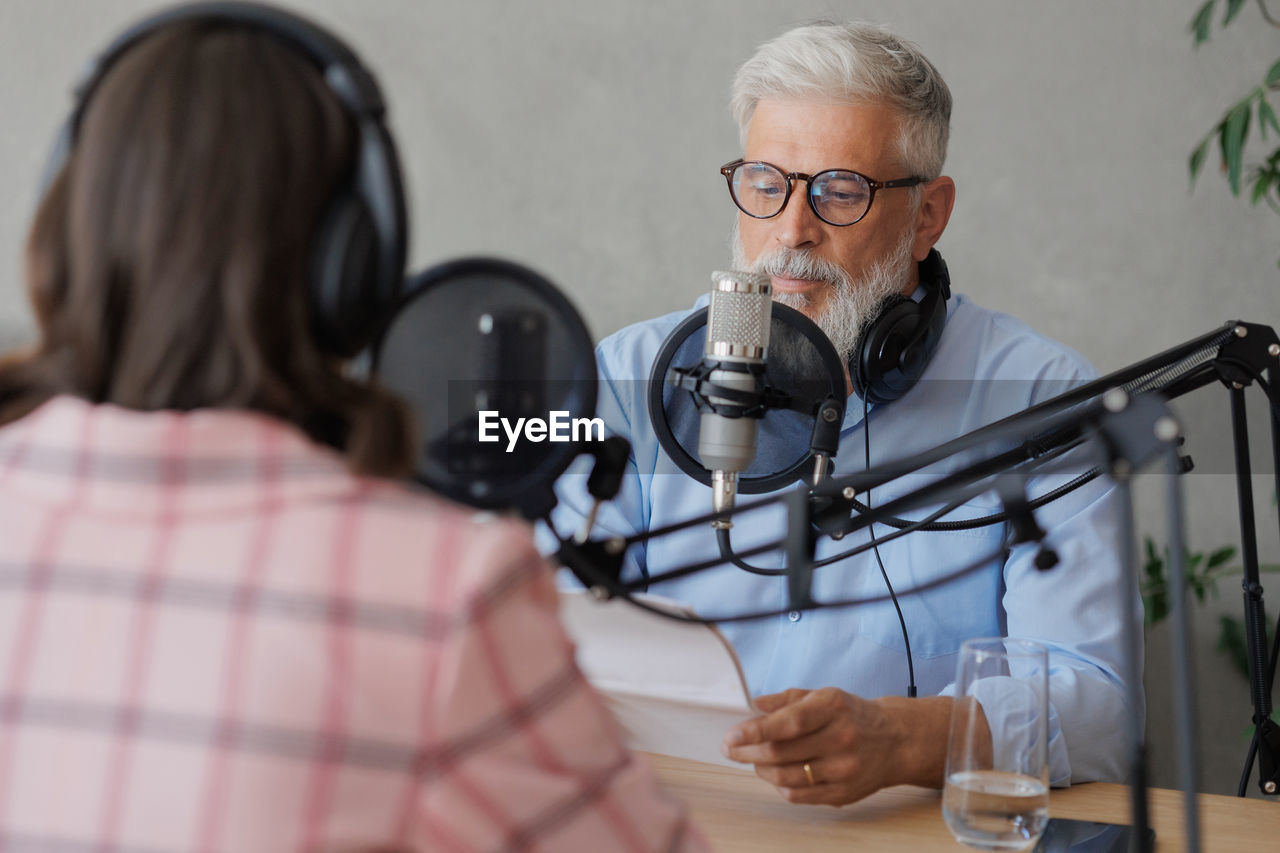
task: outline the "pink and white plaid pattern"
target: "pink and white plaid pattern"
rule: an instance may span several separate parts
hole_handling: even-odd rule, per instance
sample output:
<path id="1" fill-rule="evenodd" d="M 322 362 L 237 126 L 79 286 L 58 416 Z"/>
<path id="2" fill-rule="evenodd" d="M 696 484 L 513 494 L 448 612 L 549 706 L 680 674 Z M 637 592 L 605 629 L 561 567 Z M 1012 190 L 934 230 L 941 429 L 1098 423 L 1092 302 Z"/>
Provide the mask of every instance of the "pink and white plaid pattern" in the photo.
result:
<path id="1" fill-rule="evenodd" d="M 558 625 L 553 581 L 523 526 L 481 517 L 396 485 L 350 475 L 337 455 L 273 419 L 241 412 L 141 413 L 59 397 L 0 434 L 0 851 L 351 851 L 381 847 L 435 851 L 506 850 L 629 851 L 704 849 L 680 805 L 661 794 L 647 765 L 624 750 L 615 724 L 574 663 L 573 648 Z"/>

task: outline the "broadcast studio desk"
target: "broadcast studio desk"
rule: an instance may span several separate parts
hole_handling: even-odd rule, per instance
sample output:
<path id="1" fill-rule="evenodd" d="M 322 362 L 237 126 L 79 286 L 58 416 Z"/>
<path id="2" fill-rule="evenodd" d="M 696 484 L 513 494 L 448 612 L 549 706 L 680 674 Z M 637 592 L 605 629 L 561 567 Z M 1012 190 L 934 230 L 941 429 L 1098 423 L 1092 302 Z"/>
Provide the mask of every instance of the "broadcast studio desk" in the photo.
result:
<path id="1" fill-rule="evenodd" d="M 717 850 L 732 853 L 762 851 L 797 853 L 906 851 L 913 852 L 969 850 L 952 838 L 941 817 L 939 791 L 905 786 L 884 790 L 855 804 L 838 809 L 788 804 L 768 785 L 748 770 L 739 770 L 651 753 L 648 757 L 666 788 L 689 805 L 692 815 Z M 1200 794 L 1201 847 L 1207 853 L 1226 851 L 1257 853 L 1280 850 L 1280 802 Z M 1115 784 L 1092 783 L 1051 792 L 1051 816 L 1119 823 L 1129 822 L 1129 788 Z M 1149 799 L 1158 853 L 1185 851 L 1181 792 L 1153 788 Z"/>

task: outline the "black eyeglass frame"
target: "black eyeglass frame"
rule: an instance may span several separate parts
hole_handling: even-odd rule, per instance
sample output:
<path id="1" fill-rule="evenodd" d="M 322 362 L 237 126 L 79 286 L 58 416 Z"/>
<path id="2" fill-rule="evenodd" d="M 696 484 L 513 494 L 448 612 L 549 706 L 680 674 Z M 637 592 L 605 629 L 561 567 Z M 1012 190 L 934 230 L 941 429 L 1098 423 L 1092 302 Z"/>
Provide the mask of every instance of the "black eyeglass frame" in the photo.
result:
<path id="1" fill-rule="evenodd" d="M 916 186 L 927 182 L 927 178 L 915 176 L 887 181 L 878 181 L 854 170 L 837 168 L 827 169 L 812 175 L 796 172 L 788 172 L 774 164 L 764 161 L 739 158 L 722 166 L 720 172 L 725 178 L 731 198 L 738 209 L 752 218 L 765 219 L 776 217 L 784 211 L 792 193 L 794 182 L 799 179 L 805 182 L 805 196 L 812 212 L 823 222 L 836 227 L 845 227 L 859 223 L 870 212 L 877 190 Z M 821 176 L 835 172 L 855 175 L 867 183 L 869 192 L 866 208 L 857 219 L 846 223 L 833 222 L 824 217 L 817 208 L 812 191 L 814 181 Z M 778 210 L 772 214 L 759 216 L 747 211 L 739 201 L 733 187 L 733 173 L 739 168 L 746 165 L 759 165 L 772 168 L 786 178 L 786 192 Z"/>

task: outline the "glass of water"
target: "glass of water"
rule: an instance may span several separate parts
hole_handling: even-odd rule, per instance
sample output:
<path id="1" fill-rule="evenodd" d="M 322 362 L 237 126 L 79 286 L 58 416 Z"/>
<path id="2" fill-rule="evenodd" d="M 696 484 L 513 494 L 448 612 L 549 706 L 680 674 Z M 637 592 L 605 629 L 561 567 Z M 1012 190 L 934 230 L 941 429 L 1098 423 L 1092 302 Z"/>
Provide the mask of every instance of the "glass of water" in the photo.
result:
<path id="1" fill-rule="evenodd" d="M 1048 653 L 1043 645 L 1010 637 L 965 640 L 959 655 L 954 705 L 951 718 L 942 811 L 945 822 L 958 842 L 989 850 L 1018 850 L 1031 847 L 1040 837 L 1048 820 Z M 998 728 L 1000 736 L 994 743 L 989 731 Z"/>

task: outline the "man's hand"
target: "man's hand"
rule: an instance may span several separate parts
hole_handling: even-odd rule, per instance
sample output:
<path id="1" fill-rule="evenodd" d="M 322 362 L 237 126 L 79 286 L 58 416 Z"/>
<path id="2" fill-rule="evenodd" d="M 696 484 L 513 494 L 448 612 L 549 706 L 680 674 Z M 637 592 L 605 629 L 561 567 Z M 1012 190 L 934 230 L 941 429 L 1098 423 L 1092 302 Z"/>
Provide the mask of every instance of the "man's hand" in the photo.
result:
<path id="1" fill-rule="evenodd" d="M 951 703 L 949 698 L 906 699 L 899 697 L 866 700 L 833 687 L 816 690 L 793 689 L 756 698 L 756 705 L 765 715 L 729 729 L 722 750 L 729 759 L 755 765 L 756 774 L 777 788 L 785 799 L 797 803 L 843 805 L 860 799 L 885 786 L 908 783 L 938 787 L 942 785 Z"/>

